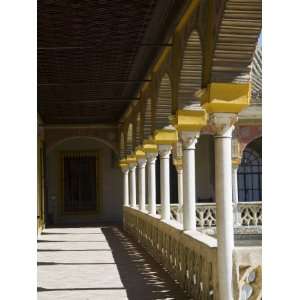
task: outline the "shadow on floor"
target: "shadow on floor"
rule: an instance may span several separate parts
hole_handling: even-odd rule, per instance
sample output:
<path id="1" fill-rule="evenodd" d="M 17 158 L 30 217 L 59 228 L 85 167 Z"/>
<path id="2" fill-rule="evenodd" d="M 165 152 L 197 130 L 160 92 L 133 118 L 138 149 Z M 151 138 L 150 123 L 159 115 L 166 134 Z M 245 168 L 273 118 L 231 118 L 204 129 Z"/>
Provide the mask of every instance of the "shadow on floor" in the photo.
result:
<path id="1" fill-rule="evenodd" d="M 105 236 L 110 247 L 122 281 L 127 293 L 128 299 L 132 300 L 177 299 L 190 299 L 182 290 L 179 285 L 175 284 L 166 272 L 162 268 L 159 264 L 154 261 L 152 257 L 145 252 L 142 248 L 135 243 L 118 227 L 107 227 L 101 229 Z"/>
<path id="2" fill-rule="evenodd" d="M 37 266 L 50 266 L 63 265 L 68 266 L 75 265 L 100 265 L 108 264 L 115 265 L 117 269 L 123 286 L 119 287 L 114 286 L 108 287 L 78 287 L 78 286 L 62 288 L 55 287 L 47 288 L 39 286 L 37 290 L 39 293 L 48 292 L 67 292 L 83 291 L 83 293 L 88 294 L 88 291 L 115 290 L 126 291 L 128 300 L 143 300 L 174 299 L 179 300 L 190 299 L 162 268 L 161 266 L 124 232 L 120 226 L 97 226 L 98 232 L 89 234 L 97 234 L 103 238 L 104 236 L 110 249 L 101 249 L 101 246 L 97 249 L 76 249 L 51 249 L 50 245 L 48 249 L 38 249 L 37 252 L 57 252 L 64 251 L 68 252 L 79 251 L 86 252 L 87 258 L 90 251 L 100 252 L 95 254 L 101 258 L 103 251 L 108 251 L 112 254 L 114 261 L 109 263 L 83 262 L 74 263 L 46 261 L 39 261 Z M 51 243 L 62 242 L 62 241 L 39 240 L 40 245 L 45 242 Z M 52 234 L 66 234 L 58 232 Z M 99 277 L 106 275 L 99 273 Z M 96 299 L 105 299 L 100 297 Z M 84 232 L 79 234 L 85 235 Z"/>

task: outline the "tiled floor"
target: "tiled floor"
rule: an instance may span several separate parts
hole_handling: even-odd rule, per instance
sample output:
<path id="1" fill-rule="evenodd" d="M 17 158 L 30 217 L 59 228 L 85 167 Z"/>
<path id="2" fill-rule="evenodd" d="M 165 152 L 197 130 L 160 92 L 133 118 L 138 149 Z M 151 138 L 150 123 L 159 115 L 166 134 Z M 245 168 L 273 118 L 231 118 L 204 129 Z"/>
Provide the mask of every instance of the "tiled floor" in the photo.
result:
<path id="1" fill-rule="evenodd" d="M 137 300 L 160 299 L 189 299 L 152 258 L 148 255 L 119 229 L 112 226 L 105 226 L 101 227 L 79 228 L 65 228 L 45 229 L 38 241 L 38 300 L 53 299 L 75 300 L 108 299 L 128 299 Z"/>

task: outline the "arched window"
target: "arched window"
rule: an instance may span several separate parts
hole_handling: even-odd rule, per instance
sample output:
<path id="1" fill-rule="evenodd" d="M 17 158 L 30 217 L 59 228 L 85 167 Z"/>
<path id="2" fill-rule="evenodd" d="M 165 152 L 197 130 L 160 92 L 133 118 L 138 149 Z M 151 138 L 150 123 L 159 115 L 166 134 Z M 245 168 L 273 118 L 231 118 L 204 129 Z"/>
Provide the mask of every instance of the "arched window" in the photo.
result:
<path id="1" fill-rule="evenodd" d="M 243 202 L 260 201 L 262 200 L 262 163 L 260 155 L 254 150 L 251 147 L 247 146 L 243 153 L 241 164 L 238 170 L 238 183 L 239 201 Z"/>

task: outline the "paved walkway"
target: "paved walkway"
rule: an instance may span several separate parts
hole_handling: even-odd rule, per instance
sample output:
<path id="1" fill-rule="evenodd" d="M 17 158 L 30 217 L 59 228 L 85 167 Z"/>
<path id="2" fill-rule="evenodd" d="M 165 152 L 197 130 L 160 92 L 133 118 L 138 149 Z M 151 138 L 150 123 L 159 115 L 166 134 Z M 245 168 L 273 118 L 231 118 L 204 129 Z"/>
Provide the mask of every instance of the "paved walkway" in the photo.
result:
<path id="1" fill-rule="evenodd" d="M 38 299 L 88 300 L 95 299 L 126 299 L 137 300 L 160 299 L 189 299 L 152 258 L 148 255 L 117 227 L 109 226 L 87 228 L 64 228 L 46 229 L 38 239 Z"/>

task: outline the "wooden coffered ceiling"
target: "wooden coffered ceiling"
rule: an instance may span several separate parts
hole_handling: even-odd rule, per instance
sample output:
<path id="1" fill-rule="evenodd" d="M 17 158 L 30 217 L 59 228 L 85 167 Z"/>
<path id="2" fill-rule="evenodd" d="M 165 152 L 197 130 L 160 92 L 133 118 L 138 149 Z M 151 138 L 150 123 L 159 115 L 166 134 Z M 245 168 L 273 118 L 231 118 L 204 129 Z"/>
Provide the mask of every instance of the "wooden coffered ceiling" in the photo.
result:
<path id="1" fill-rule="evenodd" d="M 38 35 L 37 39 L 38 49 L 37 53 L 38 69 L 38 111 L 45 124 L 90 124 L 95 123 L 108 124 L 117 123 L 123 113 L 136 96 L 139 86 L 144 82 L 152 78 L 145 78 L 147 71 L 162 47 L 167 41 L 168 35 L 176 24 L 180 15 L 186 7 L 188 0 L 150 0 L 146 1 L 136 0 L 100 0 L 96 1 L 72 0 L 39 0 L 38 5 Z"/>

